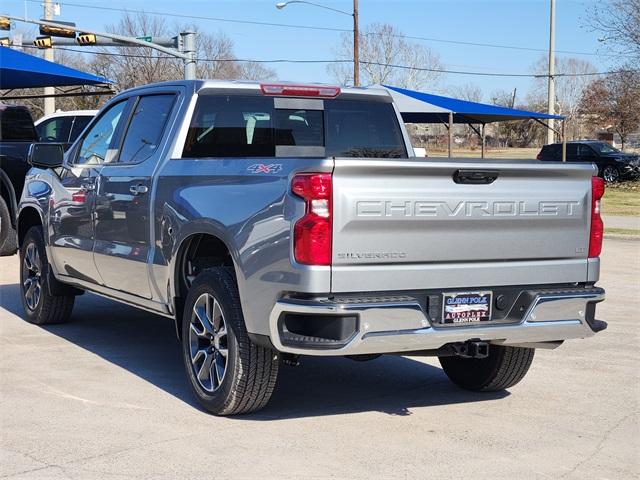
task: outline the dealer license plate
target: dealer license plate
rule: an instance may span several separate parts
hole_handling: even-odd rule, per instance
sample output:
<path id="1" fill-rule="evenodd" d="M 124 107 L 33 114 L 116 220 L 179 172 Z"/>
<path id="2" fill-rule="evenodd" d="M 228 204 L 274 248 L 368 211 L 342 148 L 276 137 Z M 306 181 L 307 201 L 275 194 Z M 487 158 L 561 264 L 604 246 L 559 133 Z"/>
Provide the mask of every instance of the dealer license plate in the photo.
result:
<path id="1" fill-rule="evenodd" d="M 491 321 L 492 305 L 492 291 L 485 291 L 483 292 L 455 292 L 443 294 L 443 305 L 441 321 L 442 324 L 466 324 L 487 321 Z"/>

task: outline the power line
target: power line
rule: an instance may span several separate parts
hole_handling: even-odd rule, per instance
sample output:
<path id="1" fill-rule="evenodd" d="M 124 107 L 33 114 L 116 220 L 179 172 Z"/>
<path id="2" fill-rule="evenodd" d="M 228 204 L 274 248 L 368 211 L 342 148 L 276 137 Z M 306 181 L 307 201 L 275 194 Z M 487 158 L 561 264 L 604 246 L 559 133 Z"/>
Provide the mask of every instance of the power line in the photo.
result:
<path id="1" fill-rule="evenodd" d="M 362 64 L 392 68 L 447 74 L 500 77 L 545 78 L 547 74 L 529 74 L 509 73 L 487 72 L 478 72 L 458 70 L 438 69 L 380 62 L 361 61 Z M 253 59 L 231 58 L 214 59 L 210 58 L 195 58 L 199 62 L 224 62 L 255 63 L 280 63 L 303 64 L 313 64 L 352 63 L 352 60 L 342 59 L 332 59 L 328 60 L 312 59 Z M 63 47 L 55 47 L 56 49 L 66 51 L 87 54 L 134 58 L 157 59 L 157 60 L 168 59 L 173 60 L 173 57 L 152 55 L 119 53 L 99 51 L 89 51 Z M 640 73 L 640 69 L 624 69 L 602 72 L 556 73 L 554 77 L 573 77 L 596 76 L 623 73 Z M 23 48 L 36 48 L 38 47 L 23 44 Z"/>
<path id="2" fill-rule="evenodd" d="M 275 27 L 312 30 L 352 33 L 352 29 L 346 29 L 331 27 L 327 27 L 312 25 L 304 25 L 236 19 L 174 13 L 170 12 L 152 11 L 93 5 L 71 2 L 57 2 L 63 5 L 74 7 L 100 10 L 107 11 L 112 11 L 169 17 L 175 17 L 196 20 L 201 20 Z M 446 43 L 456 45 L 471 46 L 489 48 L 495 48 L 547 53 L 547 49 L 509 45 L 472 42 L 397 34 L 391 34 L 395 37 L 428 42 Z M 556 50 L 557 53 L 591 56 L 601 56 L 597 53 L 566 50 Z M 41 0 L 25 0 L 31 3 L 41 3 Z M 378 35 L 374 32 L 364 32 L 363 35 Z"/>
<path id="3" fill-rule="evenodd" d="M 245 20 L 193 15 L 168 12 L 150 11 L 145 10 L 131 9 L 93 5 L 81 4 L 69 2 L 56 2 L 62 5 L 83 8 L 107 11 L 113 11 L 129 13 L 136 13 L 148 15 L 166 16 L 190 19 L 214 21 L 232 23 L 256 25 L 288 28 L 320 30 L 340 32 L 350 32 L 353 30 L 347 29 L 343 29 L 332 27 L 328 27 L 305 25 L 301 25 L 281 23 Z M 31 3 L 41 3 L 41 0 L 25 0 Z"/>

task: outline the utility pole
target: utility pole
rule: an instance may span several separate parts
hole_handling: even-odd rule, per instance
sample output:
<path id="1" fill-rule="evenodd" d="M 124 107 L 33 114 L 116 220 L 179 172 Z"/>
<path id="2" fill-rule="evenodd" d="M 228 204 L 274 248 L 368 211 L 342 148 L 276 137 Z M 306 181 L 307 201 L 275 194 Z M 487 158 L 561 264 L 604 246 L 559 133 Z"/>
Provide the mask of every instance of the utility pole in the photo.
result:
<path id="1" fill-rule="evenodd" d="M 553 115 L 555 114 L 555 0 L 550 0 L 550 26 L 549 49 L 548 83 L 548 114 Z M 554 119 L 548 119 L 547 140 L 548 144 L 554 143 L 555 139 L 554 124 Z"/>
<path id="2" fill-rule="evenodd" d="M 359 13 L 358 0 L 353 0 L 353 11 L 349 12 L 331 7 L 325 5 L 304 0 L 289 0 L 276 3 L 275 5 L 278 10 L 281 10 L 290 4 L 305 4 L 328 10 L 345 15 L 352 16 L 353 20 L 353 78 L 354 86 L 360 86 L 359 61 Z"/>
<path id="3" fill-rule="evenodd" d="M 359 19 L 358 0 L 353 0 L 353 18 L 354 26 L 353 30 L 354 40 L 354 56 L 353 60 L 354 66 L 354 86 L 360 86 L 359 63 Z"/>
<path id="4" fill-rule="evenodd" d="M 54 114 L 55 110 L 55 98 L 51 96 L 54 95 L 55 91 L 54 87 L 44 87 L 44 115 Z M 44 19 L 50 21 L 54 20 L 54 14 L 52 0 L 44 0 L 43 6 L 44 8 Z M 44 59 L 49 61 L 54 62 L 54 50 L 50 48 L 44 51 Z"/>

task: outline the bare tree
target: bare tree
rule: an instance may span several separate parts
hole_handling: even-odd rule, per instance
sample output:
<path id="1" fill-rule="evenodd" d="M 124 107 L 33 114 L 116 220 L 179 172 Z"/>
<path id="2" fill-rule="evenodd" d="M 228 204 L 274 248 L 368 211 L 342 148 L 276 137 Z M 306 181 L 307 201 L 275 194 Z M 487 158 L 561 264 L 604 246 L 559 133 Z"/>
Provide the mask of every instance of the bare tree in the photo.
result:
<path id="1" fill-rule="evenodd" d="M 607 75 L 603 78 L 593 81 L 585 91 L 580 104 L 580 111 L 589 124 L 594 128 L 608 130 L 617 133 L 620 137 L 623 150 L 628 136 L 640 127 L 640 80 L 637 75 L 629 70 Z"/>
<path id="2" fill-rule="evenodd" d="M 125 14 L 117 24 L 105 27 L 110 32 L 130 36 L 170 37 L 188 28 L 196 31 L 197 78 L 267 80 L 275 79 L 277 75 L 275 71 L 257 62 L 238 62 L 233 54 L 233 42 L 224 33 L 213 34 L 200 31 L 192 26 L 176 26 L 170 30 L 164 20 L 154 16 L 138 14 L 134 15 Z M 56 62 L 86 72 L 90 72 L 114 81 L 114 89 L 118 91 L 148 83 L 183 78 L 183 61 L 143 47 L 101 47 L 97 52 L 77 53 L 62 49 L 55 49 Z M 88 95 L 69 97 L 58 97 L 56 101 L 57 108 L 63 110 L 97 109 L 110 97 L 104 96 L 90 95 L 91 87 L 79 87 Z M 20 104 L 27 105 L 35 119 L 43 115 L 43 98 L 20 100 Z M 31 90 L 15 90 L 14 95 L 33 94 Z M 41 52 L 29 49 L 26 53 L 42 56 Z"/>
<path id="3" fill-rule="evenodd" d="M 239 68 L 238 78 L 246 80 L 264 81 L 277 79 L 277 74 L 275 70 L 267 67 L 263 64 L 258 62 L 238 62 Z"/>
<path id="4" fill-rule="evenodd" d="M 494 124 L 495 137 L 498 139 L 498 144 L 502 139 L 504 147 L 528 147 L 541 144 L 544 138 L 545 130 L 541 125 L 532 120 L 516 120 L 518 121 L 500 122 Z M 492 93 L 492 103 L 496 105 L 531 111 L 541 111 L 544 105 L 529 96 L 524 104 L 520 104 L 514 105 L 514 91 L 499 90 Z"/>
<path id="5" fill-rule="evenodd" d="M 587 61 L 571 57 L 556 57 L 555 72 L 568 75 L 557 76 L 555 80 L 556 90 L 556 101 L 555 110 L 557 114 L 565 116 L 565 131 L 568 138 L 575 139 L 579 138 L 583 130 L 578 112 L 581 98 L 586 87 L 595 78 L 591 75 L 597 72 L 596 66 Z M 546 109 L 547 98 L 546 93 L 547 85 L 548 59 L 543 56 L 533 65 L 532 72 L 540 76 L 534 79 L 532 91 L 534 103 L 540 103 Z"/>
<path id="6" fill-rule="evenodd" d="M 607 46 L 609 51 L 635 58 L 635 66 L 640 60 L 640 0 L 608 0 L 599 2 L 589 11 L 589 17 L 587 21 L 587 27 L 601 34 L 600 40 Z"/>
<path id="7" fill-rule="evenodd" d="M 196 55 L 198 59 L 196 71 L 197 78 L 226 79 L 244 78 L 253 79 L 267 79 L 276 77 L 275 71 L 255 63 L 241 63 L 236 61 L 233 50 L 233 41 L 223 33 L 210 33 L 204 32 L 193 26 L 177 26 L 171 31 L 162 18 L 140 14 L 135 15 L 125 14 L 118 24 L 107 27 L 107 31 L 129 36 L 172 37 L 178 32 L 188 28 L 196 32 Z M 95 72 L 116 81 L 117 86 L 120 90 L 147 83 L 183 78 L 183 64 L 181 59 L 169 58 L 164 54 L 152 51 L 145 47 L 130 47 L 125 49 L 103 48 L 100 56 L 94 60 L 92 67 Z"/>
<path id="8" fill-rule="evenodd" d="M 483 97 L 483 93 L 481 88 L 475 84 L 471 83 L 466 83 L 462 85 L 458 85 L 450 86 L 447 90 L 447 94 L 455 98 L 475 102 L 482 102 Z"/>
<path id="9" fill-rule="evenodd" d="M 96 55 L 93 64 L 93 68 L 97 73 L 115 81 L 117 90 L 122 90 L 142 84 L 180 78 L 181 66 L 181 60 L 170 58 L 144 47 L 120 47 L 118 48 L 103 48 L 99 50 L 102 55 Z M 106 30 L 111 33 L 135 37 L 140 36 L 150 36 L 154 37 L 171 36 L 165 21 L 161 17 L 139 14 L 124 14 L 117 24 L 107 26 Z"/>
<path id="10" fill-rule="evenodd" d="M 439 56 L 434 52 L 420 44 L 407 41 L 396 27 L 388 24 L 375 23 L 367 26 L 361 31 L 360 40 L 360 69 L 363 84 L 389 84 L 406 88 L 422 89 L 428 86 L 432 88 L 440 76 L 439 72 L 434 72 L 414 69 L 419 68 L 438 70 L 442 68 Z M 353 71 L 352 64 L 347 62 L 331 64 L 327 67 L 328 71 L 339 84 L 353 84 Z M 336 57 L 342 60 L 351 60 L 353 56 L 353 35 L 344 32 L 341 36 L 340 43 L 335 50 Z M 403 65 L 410 68 L 399 68 L 392 65 Z"/>

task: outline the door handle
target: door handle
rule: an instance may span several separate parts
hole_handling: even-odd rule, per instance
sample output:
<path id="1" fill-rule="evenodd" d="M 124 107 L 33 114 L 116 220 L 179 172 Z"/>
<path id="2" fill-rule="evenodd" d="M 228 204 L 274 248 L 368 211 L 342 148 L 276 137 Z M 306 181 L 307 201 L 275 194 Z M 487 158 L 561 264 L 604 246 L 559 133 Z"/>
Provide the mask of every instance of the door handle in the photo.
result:
<path id="1" fill-rule="evenodd" d="M 130 193 L 134 195 L 144 194 L 148 192 L 148 187 L 144 185 L 140 184 L 136 185 L 131 185 L 129 189 Z"/>
<path id="2" fill-rule="evenodd" d="M 499 172 L 494 170 L 461 170 L 456 171 L 453 175 L 453 181 L 458 184 L 473 184 L 480 185 L 493 183 L 499 177 Z"/>

